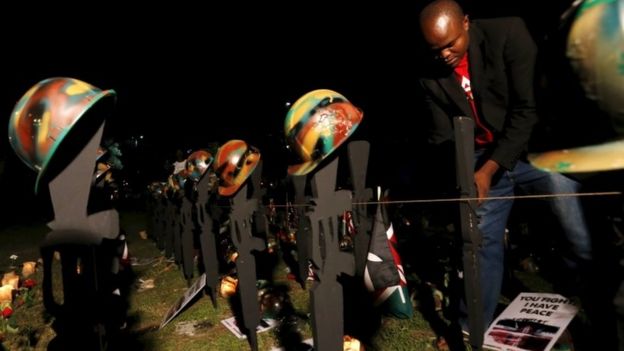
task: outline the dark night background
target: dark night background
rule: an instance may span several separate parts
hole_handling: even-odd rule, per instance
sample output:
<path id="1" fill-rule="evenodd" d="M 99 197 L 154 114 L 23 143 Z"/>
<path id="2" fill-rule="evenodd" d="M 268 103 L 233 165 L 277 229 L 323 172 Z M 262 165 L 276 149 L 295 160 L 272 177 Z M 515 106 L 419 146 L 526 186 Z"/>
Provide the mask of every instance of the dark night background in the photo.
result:
<path id="1" fill-rule="evenodd" d="M 222 143 L 230 139 L 243 139 L 262 150 L 266 170 L 273 178 L 284 175 L 289 156 L 284 147 L 282 126 L 287 110 L 286 105 L 312 89 L 328 88 L 339 92 L 365 111 L 364 121 L 355 135 L 372 141 L 370 182 L 390 184 L 402 164 L 417 162 L 418 148 L 414 126 L 418 116 L 413 93 L 418 59 L 415 15 L 411 5 L 372 4 L 347 7 L 334 4 L 310 3 L 306 5 L 221 5 L 217 8 L 165 7 L 126 8 L 119 6 L 92 10 L 84 16 L 54 16 L 50 13 L 32 20 L 29 34 L 17 31 L 8 36 L 3 59 L 0 114 L 7 125 L 15 103 L 32 85 L 45 78 L 64 76 L 80 79 L 102 89 L 114 89 L 118 95 L 115 113 L 107 122 L 106 136 L 122 144 L 124 171 L 134 187 L 144 189 L 145 181 L 166 179 L 165 162 L 173 161 L 176 149 L 188 150 L 206 147 L 212 142 Z M 581 130 L 580 121 L 586 111 L 597 114 L 588 101 L 568 97 L 582 95 L 564 57 L 565 28 L 561 30 L 559 18 L 571 1 L 491 1 L 463 2 L 472 18 L 511 15 L 523 16 L 541 50 L 540 71 L 549 73 L 539 92 L 543 122 L 536 132 L 535 148 L 557 146 L 592 134 Z M 0 183 L 4 198 L 15 203 L 3 217 L 9 222 L 27 217 L 35 208 L 33 190 L 35 174 L 16 157 L 8 142 L 7 127 L 0 129 L 0 159 L 5 169 L 0 171 Z M 144 135 L 136 147 L 130 147 L 127 140 Z"/>
<path id="2" fill-rule="evenodd" d="M 113 89 L 118 93 L 115 113 L 107 121 L 104 139 L 111 138 L 121 144 L 123 170 L 114 177 L 128 182 L 130 193 L 144 194 L 147 182 L 165 180 L 177 149 L 187 151 L 223 143 L 231 139 L 243 139 L 261 150 L 266 176 L 276 180 L 284 176 L 291 157 L 284 146 L 283 124 L 289 102 L 314 89 L 327 88 L 341 93 L 364 111 L 364 120 L 350 140 L 367 139 L 372 143 L 367 179 L 370 187 L 379 185 L 404 189 L 403 198 L 444 197 L 430 186 L 431 174 L 453 160 L 437 159 L 425 150 L 417 123 L 420 114 L 415 93 L 418 63 L 422 56 L 418 54 L 417 16 L 412 5 L 376 2 L 354 5 L 313 1 L 294 4 L 253 3 L 203 4 L 156 2 L 126 5 L 103 2 L 68 10 L 55 3 L 51 9 L 29 2 L 23 10 L 2 11 L 12 19 L 0 20 L 0 123 L 0 186 L 3 211 L 0 215 L 0 227 L 34 220 L 51 219 L 48 200 L 34 195 L 35 173 L 19 160 L 8 143 L 7 128 L 13 106 L 29 88 L 43 79 L 63 76 L 79 79 L 102 89 Z M 606 118 L 584 94 L 565 56 L 567 24 L 559 19 L 573 0 L 462 1 L 470 17 L 520 16 L 525 20 L 539 48 L 537 92 L 540 120 L 529 149 L 536 151 L 593 143 L 614 136 Z M 598 282 L 592 289 L 597 296 L 590 307 L 601 313 L 612 311 L 611 300 L 621 276 L 621 242 L 614 246 L 613 233 L 623 234 L 622 196 L 583 198 L 593 235 Z M 531 222 L 531 238 L 520 245 L 548 262 L 558 254 L 553 250 L 553 219 L 545 205 L 523 200 L 515 202 L 516 223 Z M 582 191 L 621 191 L 622 171 L 601 175 L 585 175 Z M 611 317 L 596 319 L 594 329 L 586 333 L 593 346 L 606 342 L 616 332 L 611 329 Z M 417 261 L 430 246 L 424 247 L 405 257 Z M 561 272 L 554 268 L 551 276 L 566 281 Z M 436 208 L 448 223 L 449 213 Z M 523 231 L 511 228 L 522 239 Z M 454 172 L 445 175 L 454 180 Z M 140 198 L 133 205 L 143 205 Z"/>

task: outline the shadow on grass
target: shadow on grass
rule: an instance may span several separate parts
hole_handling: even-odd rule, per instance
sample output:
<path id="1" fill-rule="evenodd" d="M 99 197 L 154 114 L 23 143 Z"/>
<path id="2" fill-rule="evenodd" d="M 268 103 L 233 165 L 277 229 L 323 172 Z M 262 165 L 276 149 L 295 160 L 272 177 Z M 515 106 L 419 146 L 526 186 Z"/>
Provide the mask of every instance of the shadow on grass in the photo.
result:
<path id="1" fill-rule="evenodd" d="M 54 317 L 51 327 L 57 335 L 47 345 L 47 350 L 152 350 L 154 345 L 147 344 L 141 335 L 156 328 L 145 328 L 137 332 L 134 327 L 139 321 L 138 315 L 128 316 L 130 295 L 136 276 L 129 262 L 119 261 L 124 248 L 125 241 L 104 239 L 100 245 L 81 245 L 71 244 L 57 245 L 42 249 L 44 265 L 44 274 L 43 293 L 46 312 Z M 52 271 L 58 265 L 63 275 L 55 279 L 62 279 L 62 304 L 56 301 L 61 291 L 53 292 Z M 60 264 L 52 257 L 55 252 L 60 254 Z"/>
<path id="2" fill-rule="evenodd" d="M 304 343 L 304 325 L 310 322 L 307 315 L 296 310 L 292 303 L 289 295 L 290 289 L 288 285 L 272 283 L 267 282 L 260 286 L 258 293 L 262 318 L 271 318 L 276 320 L 277 324 L 272 332 L 278 343 L 284 350 L 305 351 L 311 350 L 310 346 Z M 242 313 L 239 294 L 229 297 L 228 302 L 236 320 L 237 325 L 242 326 Z M 242 333 L 248 334 L 248 330 L 241 329 Z"/>

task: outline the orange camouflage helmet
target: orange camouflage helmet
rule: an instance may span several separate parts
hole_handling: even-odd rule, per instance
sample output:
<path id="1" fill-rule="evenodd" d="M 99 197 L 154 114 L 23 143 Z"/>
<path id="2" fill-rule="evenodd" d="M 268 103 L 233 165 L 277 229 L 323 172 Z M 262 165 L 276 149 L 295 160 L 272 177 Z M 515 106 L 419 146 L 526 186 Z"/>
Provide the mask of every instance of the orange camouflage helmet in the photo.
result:
<path id="1" fill-rule="evenodd" d="M 102 90 L 82 81 L 73 78 L 57 77 L 42 80 L 29 89 L 21 98 L 13 109 L 9 123 L 8 135 L 10 144 L 20 159 L 29 167 L 38 172 L 35 188 L 36 192 L 42 178 L 51 164 L 60 146 L 71 132 L 77 135 L 84 132 L 83 128 L 88 124 L 98 126 L 113 110 L 116 94 L 114 90 Z M 75 128 L 79 122 L 81 127 Z M 72 130 L 78 129 L 77 133 Z"/>
<path id="2" fill-rule="evenodd" d="M 218 191 L 221 196 L 230 196 L 237 192 L 242 185 L 255 169 L 261 157 L 259 150 L 252 146 L 248 145 L 245 141 L 239 140 L 230 140 L 224 144 L 219 148 L 214 161 L 214 169 L 219 178 L 219 184 Z"/>

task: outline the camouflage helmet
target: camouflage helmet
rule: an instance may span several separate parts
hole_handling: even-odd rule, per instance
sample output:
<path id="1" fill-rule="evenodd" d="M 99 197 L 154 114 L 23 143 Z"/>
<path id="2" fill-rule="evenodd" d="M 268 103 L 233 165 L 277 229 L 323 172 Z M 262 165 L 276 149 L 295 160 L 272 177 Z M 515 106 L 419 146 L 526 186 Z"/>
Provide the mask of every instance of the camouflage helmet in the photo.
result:
<path id="1" fill-rule="evenodd" d="M 344 96 L 334 91 L 326 89 L 310 91 L 297 100 L 290 108 L 285 119 L 284 129 L 288 144 L 295 150 L 302 162 L 288 167 L 288 173 L 292 175 L 304 175 L 315 169 L 317 165 L 337 148 L 355 131 L 362 119 L 363 113 L 360 109 L 351 104 Z"/>
<path id="2" fill-rule="evenodd" d="M 240 187 L 256 168 L 261 156 L 259 150 L 252 146 L 248 145 L 245 141 L 239 140 L 230 140 L 220 147 L 215 158 L 214 169 L 218 176 L 220 181 L 218 189 L 219 194 L 223 196 L 230 196 L 237 192 Z"/>
<path id="3" fill-rule="evenodd" d="M 199 181 L 211 165 L 214 159 L 214 158 L 210 152 L 203 150 L 197 150 L 189 155 L 187 159 L 187 163 L 186 168 L 190 173 L 189 177 L 195 182 Z"/>
<path id="4" fill-rule="evenodd" d="M 108 113 L 112 112 L 116 94 L 113 90 L 101 90 L 85 82 L 71 78 L 56 77 L 41 81 L 29 89 L 21 98 L 13 109 L 9 123 L 8 134 L 10 144 L 20 159 L 29 167 L 38 172 L 36 190 L 52 159 L 60 145 L 69 133 L 79 123 L 92 123 L 99 126 Z"/>

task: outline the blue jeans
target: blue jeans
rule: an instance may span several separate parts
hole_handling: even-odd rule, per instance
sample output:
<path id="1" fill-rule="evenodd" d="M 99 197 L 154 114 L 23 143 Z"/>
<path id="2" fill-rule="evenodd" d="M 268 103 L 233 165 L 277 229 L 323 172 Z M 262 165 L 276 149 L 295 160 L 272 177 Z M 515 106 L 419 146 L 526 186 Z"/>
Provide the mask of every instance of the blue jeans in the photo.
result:
<path id="1" fill-rule="evenodd" d="M 480 259 L 482 297 L 484 306 L 484 320 L 487 328 L 493 319 L 501 290 L 504 271 L 504 234 L 508 218 L 513 204 L 513 200 L 490 200 L 484 202 L 478 207 L 476 212 L 479 219 L 479 226 L 483 239 L 479 255 Z M 488 196 L 492 197 L 505 196 L 513 196 L 517 188 L 521 189 L 523 194 L 547 194 L 570 193 L 578 192 L 580 184 L 564 175 L 542 171 L 523 161 L 519 161 L 512 171 L 498 172 L 492 181 L 491 187 Z M 559 221 L 575 259 L 581 261 L 589 261 L 592 257 L 591 240 L 585 220 L 580 201 L 577 197 L 556 197 L 547 199 L 550 203 L 553 214 Z M 572 266 L 575 261 L 566 261 Z M 480 156 L 477 151 L 476 157 Z"/>

